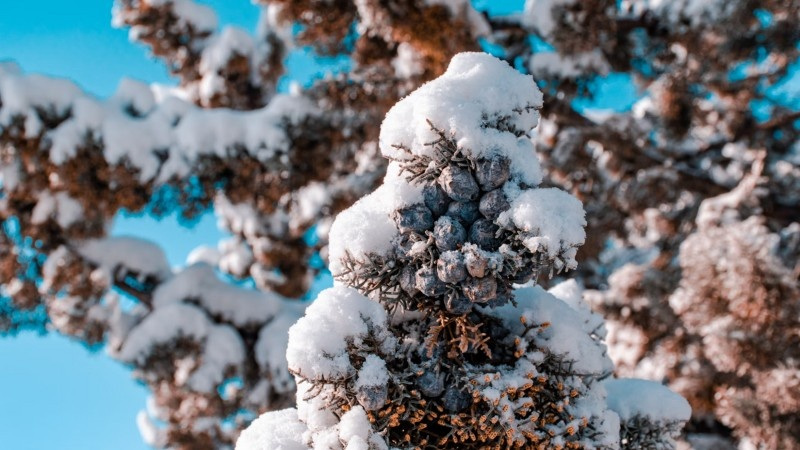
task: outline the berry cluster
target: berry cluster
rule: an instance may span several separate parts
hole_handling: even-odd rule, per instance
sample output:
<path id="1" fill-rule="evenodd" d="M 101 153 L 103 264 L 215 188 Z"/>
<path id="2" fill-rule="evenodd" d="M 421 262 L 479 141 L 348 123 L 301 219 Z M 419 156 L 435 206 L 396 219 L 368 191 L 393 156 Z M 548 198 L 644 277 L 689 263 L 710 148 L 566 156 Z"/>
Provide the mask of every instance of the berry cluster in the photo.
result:
<path id="1" fill-rule="evenodd" d="M 576 284 L 562 284 L 549 292 L 537 286 L 521 288 L 513 284 L 533 281 L 542 268 L 572 268 L 575 249 L 584 239 L 581 203 L 563 191 L 537 187 L 542 176 L 527 132 L 537 123 L 541 97 L 531 78 L 486 54 L 457 55 L 444 75 L 407 96 L 388 113 L 381 129 L 381 150 L 391 161 L 383 185 L 339 215 L 330 230 L 330 267 L 340 284 L 322 293 L 290 331 L 287 358 L 298 383 L 298 411 L 260 418 L 255 432 L 242 437 L 248 442 L 276 442 L 278 430 L 300 429 L 301 438 L 290 438 L 301 448 L 363 449 L 420 448 L 496 449 L 509 448 L 550 449 L 619 448 L 619 417 L 609 408 L 601 383 L 614 371 L 602 341 L 602 320 L 586 309 Z M 655 418 L 653 430 L 661 430 L 663 420 Z"/>

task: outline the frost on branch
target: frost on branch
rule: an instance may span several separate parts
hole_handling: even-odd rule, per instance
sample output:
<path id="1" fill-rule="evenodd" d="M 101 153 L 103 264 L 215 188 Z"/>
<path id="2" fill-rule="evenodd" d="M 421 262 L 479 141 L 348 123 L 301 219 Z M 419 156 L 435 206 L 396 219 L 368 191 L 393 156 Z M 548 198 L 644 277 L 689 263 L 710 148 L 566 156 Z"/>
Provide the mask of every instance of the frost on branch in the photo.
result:
<path id="1" fill-rule="evenodd" d="M 338 216 L 331 229 L 330 260 L 338 285 L 325 291 L 290 330 L 287 361 L 298 383 L 297 409 L 266 414 L 245 431 L 237 446 L 241 450 L 283 448 L 620 448 L 621 441 L 668 446 L 691 414 L 685 400 L 663 387 L 643 382 L 635 386 L 650 402 L 631 412 L 631 401 L 619 393 L 607 397 L 605 383 L 614 369 L 605 352 L 603 322 L 582 304 L 580 291 L 574 283 L 559 285 L 550 292 L 534 285 L 540 274 L 560 273 L 575 267 L 575 249 L 584 241 L 582 204 L 561 190 L 537 187 L 543 178 L 528 135 L 538 121 L 542 98 L 532 79 L 487 54 L 463 53 L 454 57 L 445 73 L 399 102 L 386 116 L 380 135 L 381 152 L 391 161 L 383 185 Z"/>
<path id="2" fill-rule="evenodd" d="M 264 106 L 275 91 L 278 79 L 283 73 L 282 59 L 285 54 L 285 45 L 274 29 L 266 29 L 264 34 L 254 38 L 243 29 L 227 26 L 219 32 L 217 14 L 208 7 L 190 0 L 114 0 L 113 23 L 116 27 L 128 26 L 130 39 L 148 45 L 154 56 L 164 59 L 170 71 L 179 77 L 188 97 L 204 107 L 229 107 L 235 109 L 254 109 Z"/>
<path id="3" fill-rule="evenodd" d="M 220 280 L 212 267 L 199 262 L 175 273 L 170 270 L 160 249 L 150 243 L 132 238 L 91 239 L 76 248 L 61 246 L 49 256 L 44 265 L 41 291 L 52 326 L 59 331 L 90 343 L 106 342 L 110 356 L 133 367 L 135 376 L 150 387 L 151 397 L 147 410 L 137 420 L 144 436 L 151 445 L 166 447 L 173 443 L 197 449 L 220 448 L 233 443 L 249 414 L 286 407 L 292 403 L 295 387 L 285 359 L 286 337 L 289 326 L 302 314 L 303 304 L 286 300 L 274 294 L 238 288 Z"/>
<path id="4" fill-rule="evenodd" d="M 699 449 L 755 444 L 771 449 L 796 448 L 798 404 L 792 397 L 767 388 L 766 380 L 783 379 L 790 386 L 800 373 L 790 340 L 799 333 L 796 320 L 800 296 L 794 287 L 798 284 L 797 212 L 800 207 L 800 162 L 797 143 L 800 135 L 796 97 L 781 87 L 794 83 L 800 31 L 796 26 L 800 4 L 780 1 L 652 0 L 528 0 L 521 20 L 492 20 L 492 41 L 503 46 L 509 57 L 520 57 L 545 87 L 540 132 L 534 139 L 549 181 L 583 200 L 587 214 L 587 242 L 578 253 L 578 277 L 585 286 L 593 307 L 609 319 L 609 354 L 616 363 L 618 375 L 663 380 L 691 402 L 694 419 L 684 440 Z M 630 107 L 614 105 L 615 112 L 582 109 L 574 102 L 602 95 L 607 83 L 591 81 L 611 71 L 627 76 L 640 98 Z M 546 43 L 535 50 L 527 41 L 530 33 Z"/>

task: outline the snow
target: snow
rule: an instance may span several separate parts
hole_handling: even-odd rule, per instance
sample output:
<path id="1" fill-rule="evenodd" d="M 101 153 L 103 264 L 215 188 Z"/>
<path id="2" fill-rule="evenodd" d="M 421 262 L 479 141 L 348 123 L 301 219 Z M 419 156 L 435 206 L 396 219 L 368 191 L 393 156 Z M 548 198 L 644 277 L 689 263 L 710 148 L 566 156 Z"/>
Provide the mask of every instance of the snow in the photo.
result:
<path id="1" fill-rule="evenodd" d="M 276 317 L 264 326 L 260 331 L 254 348 L 255 358 L 262 371 L 267 374 L 272 389 L 282 392 L 289 392 L 294 386 L 294 381 L 288 370 L 286 351 L 288 344 L 288 330 L 302 315 L 303 309 L 297 308 L 296 310 L 288 309 L 282 314 Z M 306 305 L 298 305 L 302 308 Z"/>
<path id="2" fill-rule="evenodd" d="M 111 278 L 119 268 L 124 268 L 142 277 L 149 275 L 162 280 L 168 278 L 172 273 L 164 253 L 160 246 L 152 242 L 134 237 L 120 236 L 88 240 L 78 247 L 78 252 L 85 258 L 95 264 Z"/>
<path id="3" fill-rule="evenodd" d="M 534 76 L 541 78 L 550 78 L 555 77 L 567 79 L 577 78 L 583 76 L 594 74 L 606 75 L 610 70 L 610 65 L 603 55 L 598 49 L 594 51 L 589 52 L 566 55 L 554 52 L 546 52 L 536 53 L 532 55 L 529 61 L 529 69 Z"/>
<path id="4" fill-rule="evenodd" d="M 414 76 L 421 75 L 424 71 L 422 64 L 421 56 L 417 53 L 412 45 L 402 41 L 397 48 L 397 55 L 391 62 L 393 68 L 394 68 L 396 76 L 401 79 L 410 78 Z"/>
<path id="5" fill-rule="evenodd" d="M 308 446 L 303 443 L 301 438 L 308 428 L 298 418 L 297 410 L 293 408 L 263 414 L 242 432 L 236 444 L 236 450 L 307 450 Z"/>
<path id="6" fill-rule="evenodd" d="M 248 325 L 265 323 L 275 317 L 282 308 L 284 301 L 277 294 L 246 289 L 233 286 L 220 280 L 211 266 L 200 263 L 186 268 L 164 283 L 160 285 L 153 295 L 153 304 L 157 310 L 171 304 L 182 302 L 196 302 L 211 314 L 226 322 L 243 327 Z"/>
<path id="7" fill-rule="evenodd" d="M 580 314 L 563 301 L 537 286 L 515 289 L 515 299 L 517 306 L 510 304 L 490 311 L 510 323 L 519 322 L 520 316 L 525 317 L 527 324 L 549 324 L 545 328 L 537 332 L 529 333 L 523 337 L 537 343 L 538 347 L 547 349 L 554 354 L 563 355 L 569 360 L 574 361 L 574 370 L 578 373 L 591 373 L 600 374 L 614 368 L 605 353 L 605 345 L 593 339 L 585 327 L 585 323 Z"/>
<path id="8" fill-rule="evenodd" d="M 386 256 L 393 248 L 393 239 L 399 234 L 396 225 L 390 216 L 392 212 L 400 208 L 422 202 L 422 187 L 408 184 L 399 174 L 399 167 L 395 164 L 390 164 L 383 185 L 358 201 L 352 206 L 338 215 L 331 227 L 329 237 L 330 241 L 329 248 L 330 270 L 335 275 L 341 273 L 345 270 L 343 262 L 347 254 L 359 261 L 368 255 Z"/>
<path id="9" fill-rule="evenodd" d="M 327 185 L 321 182 L 313 182 L 301 188 L 295 193 L 294 198 L 295 204 L 292 210 L 294 215 L 293 220 L 299 224 L 304 224 L 311 223 L 316 217 L 319 211 L 325 206 L 330 204 L 331 200 L 331 194 Z"/>
<path id="10" fill-rule="evenodd" d="M 177 303 L 156 309 L 131 331 L 123 346 L 116 355 L 120 360 L 131 363 L 143 363 L 150 351 L 155 345 L 168 343 L 180 337 L 190 337 L 200 341 L 206 336 L 211 325 L 204 313 L 199 309 L 190 305 Z"/>
<path id="11" fill-rule="evenodd" d="M 158 182 L 189 175 L 196 160 L 207 155 L 226 157 L 229 152 L 245 150 L 264 163 L 288 151 L 289 141 L 285 128 L 287 124 L 297 124 L 316 110 L 304 96 L 276 95 L 267 106 L 258 110 L 244 112 L 224 109 L 205 110 L 188 103 L 175 90 L 146 85 L 128 80 L 122 82 L 116 94 L 104 102 L 84 93 L 70 81 L 33 75 L 24 75 L 9 69 L 0 73 L 0 125 L 6 125 L 16 116 L 25 118 L 25 133 L 29 138 L 44 132 L 51 162 L 59 165 L 74 157 L 88 135 L 99 142 L 109 163 L 113 165 L 127 163 L 139 171 L 140 181 L 149 182 L 159 175 Z M 53 129 L 43 130 L 38 111 L 50 111 L 67 119 Z M 234 36 L 225 41 L 234 50 L 239 41 L 234 31 L 222 36 Z M 209 53 L 209 64 L 219 57 L 223 50 Z M 162 166 L 161 155 L 168 157 Z"/>
<path id="12" fill-rule="evenodd" d="M 139 411 L 136 417 L 136 424 L 143 441 L 148 445 L 154 447 L 163 446 L 165 437 L 157 427 L 146 411 Z"/>
<path id="13" fill-rule="evenodd" d="M 685 399 L 659 383 L 653 381 L 638 379 L 623 378 L 607 380 L 604 384 L 607 391 L 607 401 L 610 409 L 616 412 L 623 421 L 629 421 L 638 416 L 654 421 L 677 422 L 687 421 L 691 416 L 691 407 Z"/>
<path id="14" fill-rule="evenodd" d="M 369 386 L 379 386 L 386 385 L 389 380 L 389 374 L 387 370 L 385 361 L 378 356 L 373 354 L 367 356 L 361 368 L 359 369 L 355 385 L 356 389 L 360 387 Z"/>
<path id="15" fill-rule="evenodd" d="M 44 224 L 49 218 L 54 218 L 57 224 L 62 228 L 66 228 L 82 219 L 84 211 L 82 205 L 63 191 L 52 194 L 48 191 L 42 192 L 36 205 L 31 212 L 31 224 Z"/>
<path id="16" fill-rule="evenodd" d="M 252 205 L 245 203 L 235 204 L 231 203 L 229 199 L 223 195 L 216 195 L 214 202 L 214 207 L 217 218 L 217 225 L 219 229 L 229 230 L 232 234 L 243 235 L 248 238 L 256 238 L 262 233 L 263 223 L 258 213 Z"/>
<path id="17" fill-rule="evenodd" d="M 257 159 L 266 162 L 272 159 L 278 154 L 287 153 L 289 146 L 289 139 L 285 131 L 283 123 L 284 119 L 291 123 L 297 123 L 314 110 L 310 102 L 302 97 L 282 95 L 273 98 L 269 105 L 259 110 L 243 112 L 218 108 L 210 110 L 192 108 L 173 130 L 174 137 L 171 157 L 165 165 L 166 174 L 181 176 L 187 176 L 192 162 L 202 155 L 215 155 L 224 158 L 230 152 L 245 148 Z"/>
<path id="18" fill-rule="evenodd" d="M 204 245 L 195 248 L 189 253 L 186 259 L 186 265 L 189 266 L 199 263 L 204 263 L 215 267 L 218 264 L 221 257 L 220 251 L 216 248 Z"/>
<path id="19" fill-rule="evenodd" d="M 388 335 L 386 313 L 381 305 L 370 300 L 352 288 L 338 286 L 321 291 L 315 302 L 309 306 L 304 317 L 299 320 L 289 331 L 289 342 L 286 355 L 290 369 L 299 373 L 304 377 L 312 379 L 341 379 L 356 374 L 348 355 L 348 345 L 359 347 L 365 338 L 372 333 L 377 333 L 378 339 L 383 340 L 388 354 L 393 344 L 393 339 Z"/>
<path id="20" fill-rule="evenodd" d="M 508 197 L 513 199 L 509 210 L 502 213 L 498 219 L 498 223 L 504 226 L 512 225 L 529 235 L 522 243 L 533 252 L 542 251 L 546 252 L 550 258 L 556 257 L 560 252 L 564 252 L 582 245 L 586 237 L 584 228 L 586 224 L 585 215 L 581 202 L 571 195 L 557 188 L 544 188 L 523 191 L 516 196 L 510 191 Z M 566 254 L 568 268 L 575 268 L 574 251 Z"/>
<path id="21" fill-rule="evenodd" d="M 469 0 L 424 0 L 429 5 L 442 5 L 447 7 L 453 17 L 461 17 L 467 20 L 471 27 L 472 35 L 476 37 L 485 36 L 491 34 L 491 28 L 486 18 L 474 8 Z"/>
<path id="22" fill-rule="evenodd" d="M 218 261 L 218 265 L 222 271 L 232 274 L 238 277 L 242 277 L 246 275 L 248 270 L 253 263 L 254 257 L 252 251 L 247 243 L 238 237 L 221 240 L 218 245 L 221 256 Z"/>
<path id="23" fill-rule="evenodd" d="M 224 375 L 227 368 L 241 366 L 245 359 L 245 351 L 244 344 L 235 329 L 226 325 L 216 325 L 211 327 L 209 332 L 205 339 L 205 344 L 200 366 L 190 376 L 188 384 L 192 389 L 203 392 L 212 392 L 214 388 L 224 381 Z"/>
<path id="24" fill-rule="evenodd" d="M 160 4 L 164 4 L 171 3 L 173 6 L 173 10 L 180 21 L 190 25 L 196 30 L 201 31 L 213 31 L 217 26 L 217 19 L 216 14 L 212 8 L 195 2 L 191 0 L 146 0 L 152 5 L 156 6 Z"/>
<path id="25" fill-rule="evenodd" d="M 224 94 L 223 90 L 226 82 L 220 72 L 228 65 L 231 59 L 238 55 L 250 59 L 255 52 L 255 44 L 251 36 L 243 28 L 227 26 L 220 33 L 209 38 L 202 52 L 199 67 L 202 78 L 199 85 L 199 92 L 201 100 L 208 103 L 215 95 Z"/>
<path id="26" fill-rule="evenodd" d="M 12 118 L 18 115 L 25 116 L 35 115 L 35 109 L 40 108 L 46 111 L 50 111 L 59 116 L 67 114 L 74 101 L 84 95 L 79 87 L 69 80 L 63 79 L 55 79 L 40 75 L 25 75 L 16 73 L 12 70 L 8 70 L 4 73 L 0 73 L 0 98 L 2 106 L 0 110 L 0 125 L 5 126 L 9 124 Z M 26 136 L 35 136 L 39 130 L 26 130 Z"/>
<path id="27" fill-rule="evenodd" d="M 216 14 L 212 8 L 198 3 L 192 0 L 141 0 L 151 7 L 171 7 L 172 11 L 176 17 L 179 24 L 183 26 L 191 26 L 196 32 L 209 32 L 215 30 L 218 24 L 218 20 Z M 122 27 L 124 24 L 124 10 L 119 4 L 115 3 L 112 13 L 112 24 L 116 27 Z M 136 35 L 137 31 L 134 26 L 130 31 L 132 38 Z"/>
<path id="28" fill-rule="evenodd" d="M 553 9 L 574 4 L 576 0 L 526 0 L 522 18 L 523 25 L 533 29 L 542 37 L 547 38 L 551 36 L 556 27 L 556 24 L 553 17 Z"/>
<path id="29" fill-rule="evenodd" d="M 213 37 L 203 51 L 201 57 L 199 68 L 202 73 L 216 72 L 226 66 L 231 58 L 235 55 L 250 56 L 254 49 L 254 43 L 252 38 L 247 31 L 241 28 L 229 26 L 223 29 L 219 35 Z"/>
<path id="30" fill-rule="evenodd" d="M 110 103 L 117 102 L 123 108 L 130 106 L 140 115 L 145 116 L 156 106 L 156 98 L 151 88 L 148 84 L 128 78 L 123 78 L 120 82 L 114 94 L 109 100 Z"/>
<path id="31" fill-rule="evenodd" d="M 647 12 L 651 13 L 674 26 L 682 26 L 687 23 L 692 27 L 698 27 L 711 22 L 718 22 L 727 17 L 735 11 L 739 5 L 739 1 L 717 0 L 621 0 L 619 10 L 625 15 L 640 17 Z"/>
<path id="32" fill-rule="evenodd" d="M 454 139 L 463 152 L 476 158 L 501 153 L 511 158 L 512 175 L 517 174 L 523 182 L 534 186 L 541 181 L 541 172 L 530 139 L 491 126 L 492 122 L 516 110 L 507 120 L 508 128 L 527 134 L 536 125 L 539 118 L 538 108 L 542 106 L 542 95 L 531 76 L 522 74 L 504 62 L 484 53 L 461 53 L 453 57 L 445 73 L 438 78 L 425 84 L 397 103 L 387 114 L 382 124 L 379 141 L 381 152 L 390 159 L 404 161 L 415 155 L 433 156 L 433 150 L 429 143 L 438 139 L 438 135 L 431 128 L 428 121 Z"/>
<path id="33" fill-rule="evenodd" d="M 562 282 L 550 288 L 547 292 L 566 303 L 568 305 L 581 316 L 582 321 L 585 325 L 584 329 L 589 333 L 595 335 L 599 338 L 604 338 L 606 333 L 605 328 L 605 322 L 602 316 L 592 311 L 589 305 L 583 298 L 583 290 L 575 280 L 571 279 Z"/>
<path id="34" fill-rule="evenodd" d="M 356 406 L 347 412 L 341 417 L 338 429 L 339 439 L 346 444 L 345 450 L 367 450 L 373 448 L 377 450 L 385 446 L 381 439 L 377 439 L 367 415 L 364 409 L 360 406 Z"/>

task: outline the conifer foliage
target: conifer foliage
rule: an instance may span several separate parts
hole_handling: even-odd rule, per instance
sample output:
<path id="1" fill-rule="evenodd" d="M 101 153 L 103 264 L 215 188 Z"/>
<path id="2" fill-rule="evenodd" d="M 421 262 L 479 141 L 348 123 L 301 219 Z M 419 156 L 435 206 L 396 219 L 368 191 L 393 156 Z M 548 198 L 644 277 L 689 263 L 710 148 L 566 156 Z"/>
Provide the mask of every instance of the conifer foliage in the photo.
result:
<path id="1" fill-rule="evenodd" d="M 288 364 L 298 384 L 297 408 L 264 415 L 242 434 L 237 448 L 244 450 L 283 448 L 381 449 L 392 448 L 620 448 L 669 448 L 691 412 L 686 400 L 657 384 L 640 380 L 611 380 L 613 366 L 605 351 L 602 319 L 588 310 L 575 283 L 567 281 L 547 291 L 534 283 L 540 274 L 551 275 L 575 268 L 575 252 L 584 240 L 584 214 L 580 201 L 559 189 L 539 187 L 543 177 L 528 133 L 537 125 L 543 97 L 531 77 L 486 54 L 466 53 L 456 55 L 443 75 L 416 90 L 389 110 L 380 132 L 381 151 L 390 162 L 384 184 L 339 215 L 331 228 L 330 265 L 339 283 L 324 292 L 289 331 Z"/>

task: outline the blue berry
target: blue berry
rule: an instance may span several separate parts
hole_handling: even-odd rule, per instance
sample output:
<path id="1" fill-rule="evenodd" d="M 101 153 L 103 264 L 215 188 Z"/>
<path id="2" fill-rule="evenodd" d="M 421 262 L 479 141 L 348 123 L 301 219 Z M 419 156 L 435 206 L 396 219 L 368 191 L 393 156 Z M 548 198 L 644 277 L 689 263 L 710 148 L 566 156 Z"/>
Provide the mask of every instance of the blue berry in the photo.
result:
<path id="1" fill-rule="evenodd" d="M 399 276 L 399 285 L 402 290 L 409 295 L 412 295 L 417 292 L 416 285 L 416 273 L 415 269 L 411 266 L 404 267 Z"/>
<path id="2" fill-rule="evenodd" d="M 479 206 L 477 202 L 452 202 L 448 208 L 447 215 L 455 218 L 467 227 L 480 217 Z"/>
<path id="3" fill-rule="evenodd" d="M 444 378 L 442 375 L 430 370 L 425 370 L 422 375 L 419 376 L 416 381 L 416 385 L 422 394 L 428 397 L 438 397 L 444 390 Z"/>
<path id="4" fill-rule="evenodd" d="M 417 271 L 415 283 L 417 289 L 425 295 L 431 297 L 437 296 L 443 294 L 446 290 L 446 284 L 437 277 L 436 272 L 433 267 L 425 266 Z"/>
<path id="5" fill-rule="evenodd" d="M 495 219 L 501 213 L 509 209 L 510 205 L 502 189 L 497 189 L 484 194 L 479 203 L 479 212 L 485 217 L 489 219 Z"/>
<path id="6" fill-rule="evenodd" d="M 497 283 L 494 277 L 485 277 L 483 278 L 470 278 L 465 282 L 463 284 L 463 291 L 467 298 L 473 302 L 478 303 L 485 303 L 495 298 L 497 290 Z"/>
<path id="7" fill-rule="evenodd" d="M 492 158 L 479 160 L 476 166 L 476 177 L 478 182 L 483 190 L 488 191 L 493 190 L 499 187 L 509 179 L 510 175 L 510 163 L 509 159 L 501 156 L 493 156 Z"/>
<path id="8" fill-rule="evenodd" d="M 441 216 L 436 222 L 434 226 L 433 235 L 436 246 L 441 251 L 454 250 L 461 244 L 465 242 L 467 235 L 466 231 L 462 225 L 456 220 L 448 216 Z"/>
<path id="9" fill-rule="evenodd" d="M 444 282 L 453 284 L 463 281 L 467 276 L 467 272 L 464 260 L 464 256 L 458 251 L 446 251 L 441 253 L 436 265 L 438 278 Z"/>
<path id="10" fill-rule="evenodd" d="M 468 313 L 472 307 L 472 303 L 469 299 L 462 295 L 453 294 L 446 297 L 445 302 L 445 309 L 450 313 L 456 315 L 462 315 Z"/>
<path id="11" fill-rule="evenodd" d="M 447 195 L 452 199 L 456 201 L 464 202 L 476 200 L 480 194 L 480 189 L 475 179 L 468 169 L 453 165 L 448 165 L 441 173 L 438 179 L 439 184 Z"/>
<path id="12" fill-rule="evenodd" d="M 397 210 L 394 215 L 394 219 L 400 232 L 416 232 L 420 233 L 433 227 L 433 217 L 431 212 L 424 204 L 416 204 L 411 206 Z"/>
<path id="13" fill-rule="evenodd" d="M 363 386 L 359 386 L 356 391 L 356 398 L 359 404 L 367 411 L 375 411 L 380 409 L 385 406 L 388 394 L 388 386 L 384 385 L 367 385 Z"/>
<path id="14" fill-rule="evenodd" d="M 498 249 L 501 243 L 501 241 L 496 235 L 499 229 L 499 227 L 490 220 L 486 219 L 478 219 L 471 227 L 469 233 L 469 241 L 477 245 L 485 250 L 494 251 Z"/>
<path id="15" fill-rule="evenodd" d="M 424 203 L 431 211 L 437 217 L 446 213 L 450 200 L 447 195 L 438 184 L 432 184 L 424 187 L 422 192 Z"/>
<path id="16" fill-rule="evenodd" d="M 455 386 L 447 388 L 443 397 L 443 405 L 446 410 L 451 413 L 456 413 L 464 410 L 470 405 L 470 396 L 465 392 L 463 392 Z"/>

